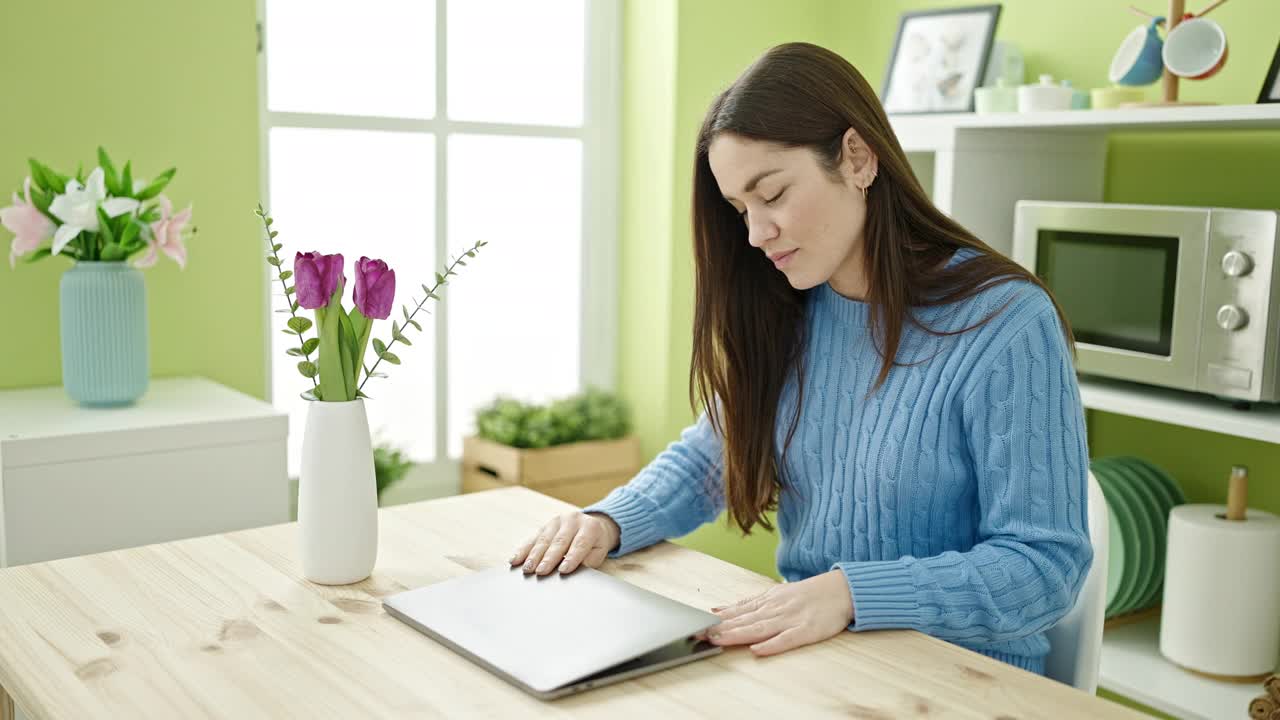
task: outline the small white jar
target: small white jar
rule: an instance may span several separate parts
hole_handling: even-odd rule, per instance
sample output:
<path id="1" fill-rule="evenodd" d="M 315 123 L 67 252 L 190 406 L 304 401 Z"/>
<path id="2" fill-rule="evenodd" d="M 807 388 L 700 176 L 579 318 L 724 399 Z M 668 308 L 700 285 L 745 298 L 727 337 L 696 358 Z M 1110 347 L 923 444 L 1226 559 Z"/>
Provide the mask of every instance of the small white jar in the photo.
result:
<path id="1" fill-rule="evenodd" d="M 1023 85 L 1018 88 L 1018 108 L 1019 112 L 1070 110 L 1072 106 L 1073 89 L 1054 83 L 1052 76 L 1047 74 L 1041 74 L 1037 84 Z"/>

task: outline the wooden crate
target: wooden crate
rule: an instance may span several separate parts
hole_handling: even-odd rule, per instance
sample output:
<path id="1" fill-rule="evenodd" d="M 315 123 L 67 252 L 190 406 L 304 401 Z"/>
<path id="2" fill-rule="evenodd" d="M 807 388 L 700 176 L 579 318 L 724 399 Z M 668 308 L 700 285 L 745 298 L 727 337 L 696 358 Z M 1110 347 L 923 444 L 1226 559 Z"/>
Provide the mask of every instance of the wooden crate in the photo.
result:
<path id="1" fill-rule="evenodd" d="M 641 469 L 641 451 L 638 437 L 630 436 L 618 440 L 582 442 L 537 449 L 519 449 L 472 436 L 464 439 L 462 466 L 462 493 L 521 485 L 580 507 L 596 502 L 614 488 L 629 481 Z"/>

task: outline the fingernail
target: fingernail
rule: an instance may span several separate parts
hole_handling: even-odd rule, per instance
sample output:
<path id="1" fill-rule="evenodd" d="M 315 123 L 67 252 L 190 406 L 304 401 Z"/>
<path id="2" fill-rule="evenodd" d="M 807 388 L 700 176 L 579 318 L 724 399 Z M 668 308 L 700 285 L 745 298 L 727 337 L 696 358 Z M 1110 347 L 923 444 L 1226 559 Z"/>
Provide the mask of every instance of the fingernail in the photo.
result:
<path id="1" fill-rule="evenodd" d="M 545 572 L 548 566 L 549 565 L 545 562 L 540 563 L 537 568 L 537 572 L 541 574 Z"/>
<path id="2" fill-rule="evenodd" d="M 569 565 L 567 561 L 567 560 L 563 562 L 559 566 L 558 570 L 562 573 L 566 571 Z"/>

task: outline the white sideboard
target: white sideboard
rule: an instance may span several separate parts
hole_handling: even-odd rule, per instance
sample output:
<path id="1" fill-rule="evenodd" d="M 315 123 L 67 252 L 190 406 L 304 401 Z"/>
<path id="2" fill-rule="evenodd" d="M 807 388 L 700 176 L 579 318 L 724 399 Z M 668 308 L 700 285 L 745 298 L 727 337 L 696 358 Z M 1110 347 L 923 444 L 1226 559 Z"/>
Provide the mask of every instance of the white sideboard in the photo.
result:
<path id="1" fill-rule="evenodd" d="M 0 391 L 0 568 L 289 521 L 290 501 L 286 462 L 288 416 L 269 404 L 203 378 L 153 379 L 146 394 L 132 407 L 106 409 L 82 408 L 71 401 L 61 387 Z"/>

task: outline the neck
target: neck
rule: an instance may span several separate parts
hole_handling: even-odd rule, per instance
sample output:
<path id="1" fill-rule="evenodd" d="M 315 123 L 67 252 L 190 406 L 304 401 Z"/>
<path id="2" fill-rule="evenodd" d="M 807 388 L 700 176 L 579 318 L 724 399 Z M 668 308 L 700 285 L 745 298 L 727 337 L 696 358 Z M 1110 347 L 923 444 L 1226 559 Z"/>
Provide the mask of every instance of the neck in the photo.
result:
<path id="1" fill-rule="evenodd" d="M 856 242 L 848 255 L 828 280 L 829 284 L 833 290 L 842 296 L 850 299 L 864 301 L 868 293 L 868 283 L 862 256 L 862 242 Z"/>

